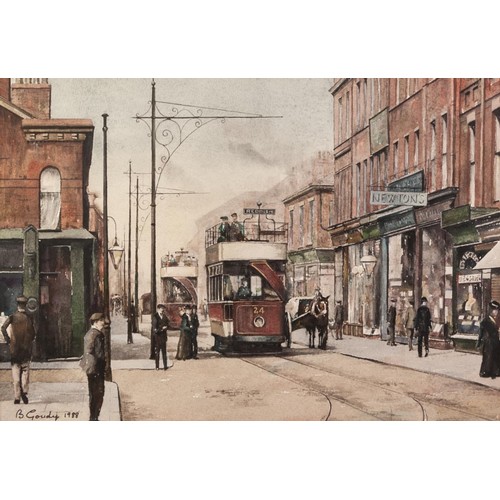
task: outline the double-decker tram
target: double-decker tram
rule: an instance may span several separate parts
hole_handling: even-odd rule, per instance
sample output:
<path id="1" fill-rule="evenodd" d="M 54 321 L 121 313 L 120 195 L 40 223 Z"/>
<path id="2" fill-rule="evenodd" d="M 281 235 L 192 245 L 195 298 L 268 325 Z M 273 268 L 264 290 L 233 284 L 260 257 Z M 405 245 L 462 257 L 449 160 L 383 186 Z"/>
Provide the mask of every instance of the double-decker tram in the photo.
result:
<path id="1" fill-rule="evenodd" d="M 181 248 L 173 254 L 169 253 L 162 257 L 160 274 L 162 287 L 162 301 L 166 307 L 166 313 L 170 321 L 170 327 L 174 329 L 179 329 L 181 321 L 180 310 L 186 305 L 192 305 L 197 308 L 198 299 L 196 290 L 198 277 L 198 262 L 196 258 Z"/>
<path id="2" fill-rule="evenodd" d="M 261 224 L 259 215 L 259 222 L 252 224 L 251 217 L 240 224 L 244 232 L 244 238 L 233 239 L 220 237 L 220 225 L 206 230 L 206 255 L 208 310 L 210 319 L 211 333 L 215 340 L 214 349 L 222 353 L 253 353 L 276 352 L 281 351 L 281 345 L 285 340 L 285 309 L 286 295 L 285 284 L 285 266 L 287 257 L 286 232 L 285 224 L 266 221 Z"/>

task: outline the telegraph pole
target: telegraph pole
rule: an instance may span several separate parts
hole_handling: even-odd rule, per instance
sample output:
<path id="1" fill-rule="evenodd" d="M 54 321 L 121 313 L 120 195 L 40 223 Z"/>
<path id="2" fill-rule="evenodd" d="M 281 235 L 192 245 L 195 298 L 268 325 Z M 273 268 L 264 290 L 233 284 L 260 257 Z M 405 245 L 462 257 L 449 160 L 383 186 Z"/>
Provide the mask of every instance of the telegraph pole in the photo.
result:
<path id="1" fill-rule="evenodd" d="M 128 230 L 128 237 L 127 260 L 128 271 L 127 280 L 127 343 L 132 345 L 133 341 L 133 334 L 132 336 L 133 327 L 131 319 L 131 226 L 132 222 L 131 217 L 131 172 L 132 174 L 131 165 L 131 161 L 129 161 L 129 197 Z"/>

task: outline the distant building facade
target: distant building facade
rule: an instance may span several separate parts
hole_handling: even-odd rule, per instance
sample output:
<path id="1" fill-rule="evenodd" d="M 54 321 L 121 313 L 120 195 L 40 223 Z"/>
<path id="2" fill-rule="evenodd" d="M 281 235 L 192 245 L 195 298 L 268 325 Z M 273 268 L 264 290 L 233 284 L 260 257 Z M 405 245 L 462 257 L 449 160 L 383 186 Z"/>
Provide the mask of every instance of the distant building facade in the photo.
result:
<path id="1" fill-rule="evenodd" d="M 15 299 L 21 292 L 29 298 L 28 307 L 38 324 L 37 357 L 42 358 L 64 357 L 81 354 L 89 310 L 96 301 L 95 258 L 96 237 L 89 231 L 89 203 L 87 195 L 88 178 L 92 151 L 94 126 L 90 120 L 78 119 L 50 119 L 51 89 L 47 79 L 0 79 L 0 208 L 2 215 L 0 226 L 0 311 L 7 315 L 15 310 Z"/>
<path id="2" fill-rule="evenodd" d="M 328 228 L 332 223 L 331 215 L 334 211 L 334 194 L 333 185 L 328 183 L 328 178 L 333 169 L 333 155 L 329 152 L 318 152 L 317 156 L 312 160 L 313 166 L 310 178 L 303 179 L 304 183 L 298 190 L 283 200 L 285 207 L 285 221 L 288 227 L 288 252 L 287 283 L 290 296 L 312 296 L 316 288 L 320 288 L 323 295 L 333 297 L 335 292 L 335 282 L 333 258 L 334 254 L 331 244 Z"/>

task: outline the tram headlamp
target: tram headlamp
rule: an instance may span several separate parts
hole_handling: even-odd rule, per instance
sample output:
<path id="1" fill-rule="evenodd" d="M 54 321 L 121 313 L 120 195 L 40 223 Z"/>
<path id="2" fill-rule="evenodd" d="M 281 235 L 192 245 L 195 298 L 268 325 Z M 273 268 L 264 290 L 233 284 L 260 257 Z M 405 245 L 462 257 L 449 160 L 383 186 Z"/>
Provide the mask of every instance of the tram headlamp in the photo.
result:
<path id="1" fill-rule="evenodd" d="M 262 328 L 265 324 L 265 320 L 262 316 L 258 316 L 254 318 L 253 322 L 254 326 L 258 328 Z"/>

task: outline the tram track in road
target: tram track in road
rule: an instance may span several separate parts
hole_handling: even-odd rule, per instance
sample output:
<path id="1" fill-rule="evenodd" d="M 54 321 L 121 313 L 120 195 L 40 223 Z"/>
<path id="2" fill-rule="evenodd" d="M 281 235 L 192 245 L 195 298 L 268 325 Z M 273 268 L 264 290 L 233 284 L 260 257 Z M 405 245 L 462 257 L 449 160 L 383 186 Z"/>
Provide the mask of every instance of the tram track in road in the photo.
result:
<path id="1" fill-rule="evenodd" d="M 305 384 L 293 379 L 283 375 L 275 372 L 267 368 L 262 366 L 255 362 L 247 358 L 239 358 L 240 360 L 252 365 L 271 374 L 282 378 L 306 389 L 317 393 L 324 397 L 328 403 L 328 412 L 325 418 L 320 420 L 328 421 L 331 415 L 332 409 L 332 403 L 330 397 L 325 393 L 319 390 L 310 387 Z"/>
<path id="2" fill-rule="evenodd" d="M 365 415 L 371 419 L 379 421 L 383 421 L 388 419 L 382 417 L 374 411 L 368 411 L 360 405 L 357 405 L 343 397 L 337 396 L 319 389 L 311 384 L 286 376 L 260 364 L 251 359 L 241 358 L 240 359 L 272 374 L 283 378 L 310 391 L 320 394 L 329 402 L 329 411 L 327 417 L 321 420 L 331 420 L 333 407 L 332 401 L 335 401 L 344 407 L 347 406 L 359 413 Z M 342 374 L 336 373 L 308 363 L 302 362 L 289 358 L 285 355 L 275 355 L 270 358 L 280 359 L 284 359 L 289 362 L 298 364 L 307 368 L 337 376 L 342 376 Z M 394 391 L 390 391 L 401 397 L 406 397 L 414 401 L 420 407 L 422 414 L 422 420 L 427 420 L 427 415 L 421 403 L 410 396 Z M 387 388 L 380 386 L 376 386 L 380 389 L 387 391 Z M 360 383 L 364 381 L 358 380 Z"/>
<path id="3" fill-rule="evenodd" d="M 441 403 L 434 401 L 430 402 L 422 400 L 403 391 L 399 391 L 395 389 L 386 387 L 385 385 L 376 383 L 363 377 L 356 377 L 349 373 L 349 379 L 358 381 L 363 384 L 368 385 L 391 392 L 397 395 L 407 397 L 411 399 L 421 407 L 423 420 L 424 421 L 428 420 L 428 415 L 424 405 L 440 407 L 453 412 L 460 413 L 478 420 L 485 420 L 492 421 L 496 420 L 477 413 L 458 408 L 454 406 Z M 329 368 L 319 367 L 313 364 L 298 360 L 289 358 L 286 354 L 277 355 L 292 362 L 303 365 L 310 368 L 317 369 L 324 372 L 339 376 L 346 376 L 346 374 L 338 370 L 334 370 Z M 354 357 L 354 359 L 369 362 L 386 366 L 392 366 L 379 361 L 366 358 L 362 358 Z M 397 366 L 398 370 L 404 370 L 410 372 L 416 371 L 409 368 Z M 334 353 L 335 356 L 352 357 L 341 353 L 340 354 Z M 440 379 L 446 376 L 439 374 Z M 485 388 L 487 391 L 489 388 Z"/>
<path id="4" fill-rule="evenodd" d="M 354 379 L 358 382 L 365 384 L 369 384 L 380 389 L 391 392 L 399 396 L 406 397 L 412 400 L 420 407 L 422 414 L 422 421 L 427 421 L 428 417 L 427 413 L 421 401 L 410 395 L 403 392 L 392 389 L 385 387 L 381 384 L 375 384 L 372 382 L 367 382 L 363 378 L 355 377 Z M 343 374 L 337 371 L 326 369 L 322 367 L 318 367 L 312 364 L 307 363 L 293 359 L 289 359 L 286 355 L 279 355 L 289 361 L 295 363 L 305 366 L 309 368 L 315 369 L 338 376 L 343 376 Z M 353 378 L 350 375 L 351 380 Z"/>
<path id="5" fill-rule="evenodd" d="M 366 386 L 371 387 L 375 390 L 372 399 L 376 401 L 375 391 L 382 391 L 386 394 L 391 394 L 395 397 L 395 401 L 403 405 L 405 399 L 412 402 L 415 407 L 414 412 L 416 416 L 407 420 L 419 421 L 429 421 L 428 409 L 435 407 L 443 410 L 453 416 L 452 420 L 496 420 L 487 416 L 438 401 L 428 401 L 406 392 L 389 387 L 382 383 L 377 383 L 362 377 L 357 377 L 341 371 L 327 368 L 302 360 L 295 359 L 285 354 L 280 354 L 266 359 L 268 361 L 273 358 L 282 360 L 299 365 L 305 368 L 349 380 L 350 382 L 361 386 L 362 390 L 366 391 Z M 240 358 L 240 359 L 272 374 L 283 378 L 301 387 L 319 394 L 327 400 L 329 405 L 328 416 L 322 420 L 332 420 L 333 402 L 339 403 L 343 406 L 349 406 L 354 410 L 375 420 L 406 420 L 406 418 L 398 418 L 398 412 L 394 416 L 392 408 L 389 413 L 368 409 L 361 405 L 355 403 L 344 396 L 334 394 L 324 387 L 318 387 L 316 383 L 279 373 L 280 369 L 267 366 L 265 362 L 260 362 L 254 358 Z M 370 401 L 362 402 L 369 405 Z M 361 360 L 369 362 L 373 360 Z"/>

